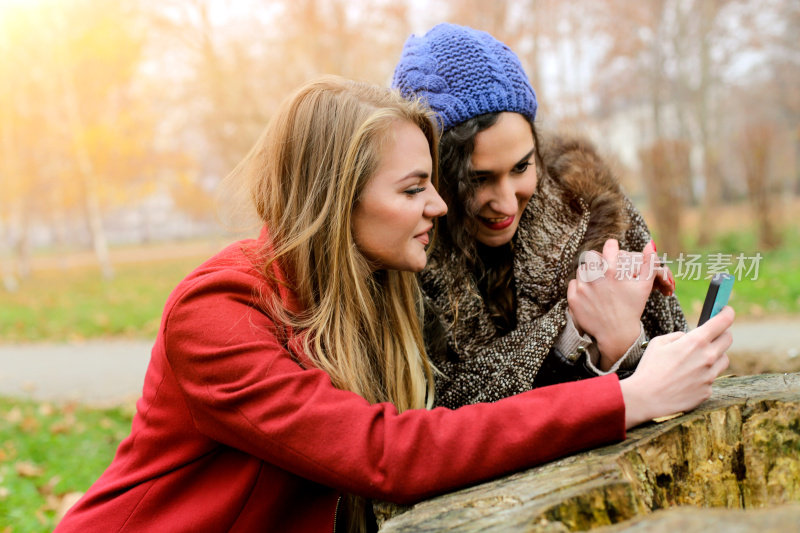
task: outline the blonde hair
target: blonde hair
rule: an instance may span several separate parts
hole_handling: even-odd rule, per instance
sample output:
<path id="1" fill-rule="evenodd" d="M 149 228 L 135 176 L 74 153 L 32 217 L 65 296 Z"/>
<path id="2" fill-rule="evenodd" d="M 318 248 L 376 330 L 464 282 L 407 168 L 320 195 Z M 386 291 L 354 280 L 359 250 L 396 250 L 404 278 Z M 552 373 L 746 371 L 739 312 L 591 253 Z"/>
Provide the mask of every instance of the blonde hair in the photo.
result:
<path id="1" fill-rule="evenodd" d="M 428 140 L 433 163 L 432 181 L 437 184 L 437 135 L 431 113 L 419 101 L 409 101 L 389 89 L 330 76 L 307 83 L 284 102 L 250 153 L 228 178 L 248 184 L 251 200 L 270 237 L 259 263 L 268 279 L 277 290 L 272 264 L 278 262 L 303 310 L 295 313 L 286 308 L 275 289 L 265 295 L 264 305 L 276 321 L 302 333 L 303 349 L 314 365 L 328 373 L 336 387 L 357 393 L 371 403 L 389 401 L 400 410 L 430 407 L 433 401 L 433 368 L 425 353 L 420 323 L 422 318 L 421 295 L 415 273 L 386 270 L 373 271 L 355 243 L 352 228 L 352 212 L 367 181 L 376 171 L 388 137 L 398 121 L 409 121 L 420 128 Z"/>

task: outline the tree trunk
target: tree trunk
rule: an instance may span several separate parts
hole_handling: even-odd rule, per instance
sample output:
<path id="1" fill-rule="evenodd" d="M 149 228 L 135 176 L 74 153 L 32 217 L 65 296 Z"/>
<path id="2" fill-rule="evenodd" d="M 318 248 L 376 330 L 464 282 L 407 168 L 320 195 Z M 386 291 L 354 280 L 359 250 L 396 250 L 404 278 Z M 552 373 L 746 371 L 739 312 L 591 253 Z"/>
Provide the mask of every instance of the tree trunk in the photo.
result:
<path id="1" fill-rule="evenodd" d="M 0 229 L 0 272 L 5 289 L 10 292 L 16 291 L 19 284 L 14 266 L 14 255 L 17 247 L 12 244 L 12 233 L 4 223 L 4 219 L 9 218 L 14 208 L 13 202 L 20 202 L 19 191 L 15 194 L 10 191 L 14 184 L 19 184 L 21 177 L 21 166 L 18 159 L 19 151 L 15 141 L 15 130 L 14 117 L 7 113 L 1 113 L 0 118 L 4 119 L 0 129 L 2 136 L 0 140 L 0 173 L 3 177 L 0 190 Z M 10 79 L 3 82 L 4 88 L 9 96 L 9 101 L 14 102 L 14 94 Z M 6 52 L 5 46 L 1 51 Z M 20 185 L 19 190 L 23 189 Z"/>
<path id="2" fill-rule="evenodd" d="M 9 237 L 6 235 L 5 226 L 0 218 L 0 278 L 1 276 L 4 289 L 8 292 L 16 292 L 19 287 L 19 281 L 16 276 L 10 249 L 8 245 Z"/>
<path id="3" fill-rule="evenodd" d="M 708 144 L 707 139 L 703 139 L 701 143 L 703 148 L 703 180 L 704 185 L 699 217 L 697 244 L 702 247 L 708 246 L 713 240 L 717 226 L 715 216 L 721 193 L 721 175 L 718 155 L 716 149 Z M 706 130 L 705 126 L 701 130 Z"/>
<path id="4" fill-rule="evenodd" d="M 73 147 L 76 165 L 83 190 L 83 206 L 91 236 L 94 253 L 105 279 L 113 278 L 114 272 L 110 259 L 107 240 L 102 218 L 102 213 L 99 196 L 97 177 L 88 149 L 81 139 L 80 133 L 84 131 L 84 126 L 80 111 L 73 79 L 65 70 L 61 64 L 57 65 L 60 86 L 61 106 L 67 121 L 68 128 L 73 138 Z"/>
<path id="5" fill-rule="evenodd" d="M 689 180 L 689 148 L 685 142 L 664 139 L 658 139 L 652 146 L 642 149 L 640 153 L 642 176 L 647 193 L 660 250 L 675 258 L 681 251 L 681 231 L 682 209 L 685 204 Z"/>
<path id="6" fill-rule="evenodd" d="M 791 531 L 800 521 L 800 508 L 792 506 L 774 508 L 768 513 L 749 509 L 800 502 L 800 434 L 796 431 L 800 420 L 800 374 L 772 374 L 715 380 L 713 396 L 693 412 L 659 423 L 651 423 L 630 431 L 624 442 L 579 454 L 500 479 L 422 502 L 410 508 L 379 506 L 382 533 L 439 531 L 482 532 L 576 531 L 616 524 L 612 531 L 696 532 L 722 529 L 717 524 L 749 524 L 761 531 Z M 694 507 L 716 507 L 721 509 L 701 510 Z"/>
<path id="7" fill-rule="evenodd" d="M 794 163 L 794 171 L 795 175 L 794 192 L 795 195 L 800 196 L 800 126 L 797 126 L 794 132 L 794 148 L 795 152 Z"/>
<path id="8" fill-rule="evenodd" d="M 721 175 L 718 170 L 718 163 L 717 150 L 710 141 L 710 134 L 712 115 L 709 104 L 712 90 L 711 55 L 711 48 L 712 30 L 719 8 L 716 0 L 703 0 L 696 15 L 700 17 L 700 82 L 697 92 L 697 120 L 700 131 L 700 144 L 703 155 L 703 189 L 698 232 L 698 245 L 706 246 L 712 241 L 716 224 L 714 218 L 721 193 Z"/>
<path id="9" fill-rule="evenodd" d="M 770 174 L 769 170 L 771 147 L 775 137 L 775 132 L 769 123 L 762 122 L 748 125 L 745 129 L 741 145 L 741 152 L 743 160 L 748 191 L 748 197 L 754 217 L 758 226 L 758 235 L 759 245 L 764 249 L 770 250 L 779 246 L 781 240 L 777 227 L 777 210 L 770 194 Z"/>
<path id="10" fill-rule="evenodd" d="M 657 0 L 650 3 L 650 9 L 653 10 L 655 22 L 654 29 L 659 38 L 654 39 L 650 46 L 650 55 L 652 59 L 652 66 L 649 70 L 650 80 L 650 100 L 653 129 L 653 139 L 656 140 L 663 138 L 663 127 L 661 115 L 662 109 L 662 91 L 667 80 L 664 71 L 664 55 L 661 48 L 663 39 L 660 37 L 664 30 L 661 20 L 663 19 L 665 4 L 665 0 Z"/>

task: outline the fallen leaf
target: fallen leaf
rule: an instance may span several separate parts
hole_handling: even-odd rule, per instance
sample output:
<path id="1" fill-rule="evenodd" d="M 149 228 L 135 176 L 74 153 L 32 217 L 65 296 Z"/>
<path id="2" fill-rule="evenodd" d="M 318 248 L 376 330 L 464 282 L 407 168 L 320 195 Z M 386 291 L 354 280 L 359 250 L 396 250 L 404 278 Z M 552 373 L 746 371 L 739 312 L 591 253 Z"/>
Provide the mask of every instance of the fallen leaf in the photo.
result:
<path id="1" fill-rule="evenodd" d="M 55 512 L 59 507 L 61 499 L 57 496 L 53 494 L 49 494 L 45 496 L 45 504 L 39 509 L 46 511 Z"/>
<path id="2" fill-rule="evenodd" d="M 50 426 L 49 430 L 51 434 L 65 434 L 69 432 L 70 428 L 64 421 L 60 421 L 55 423 Z"/>
<path id="3" fill-rule="evenodd" d="M 37 433 L 39 430 L 41 425 L 38 419 L 32 416 L 26 416 L 20 424 L 20 428 L 23 432 L 28 433 Z"/>
<path id="4" fill-rule="evenodd" d="M 77 419 L 73 414 L 68 414 L 61 419 L 53 423 L 50 427 L 50 432 L 53 434 L 59 434 L 68 433 L 75 426 Z"/>
<path id="5" fill-rule="evenodd" d="M 36 488 L 41 495 L 46 496 L 53 495 L 55 490 L 55 486 L 61 481 L 61 476 L 52 476 L 48 482 Z"/>
<path id="6" fill-rule="evenodd" d="M 11 424 L 16 424 L 20 422 L 23 418 L 23 414 L 19 407 L 14 406 L 11 410 L 7 412 L 5 416 L 5 420 Z"/>
<path id="7" fill-rule="evenodd" d="M 6 487 L 0 487 L 0 500 L 3 500 L 7 498 L 10 493 L 9 489 Z"/>
<path id="8" fill-rule="evenodd" d="M 47 403 L 43 403 L 38 406 L 38 413 L 42 416 L 50 416 L 53 414 L 54 410 L 51 404 Z"/>
<path id="9" fill-rule="evenodd" d="M 0 447 L 0 451 L 2 451 L 8 461 L 9 460 L 16 458 L 18 454 L 16 446 L 13 441 L 4 441 Z"/>
<path id="10" fill-rule="evenodd" d="M 27 461 L 20 461 L 15 464 L 15 468 L 18 475 L 22 477 L 29 478 L 40 476 L 44 472 L 43 468 L 40 467 L 31 462 Z"/>
<path id="11" fill-rule="evenodd" d="M 95 325 L 102 327 L 107 327 L 110 323 L 110 319 L 107 313 L 95 313 L 92 318 Z"/>
<path id="12" fill-rule="evenodd" d="M 82 334 L 71 332 L 68 336 L 68 341 L 76 343 L 81 342 L 85 340 L 85 338 Z"/>
<path id="13" fill-rule="evenodd" d="M 61 500 L 57 509 L 55 519 L 56 523 L 60 521 L 69 509 L 83 496 L 83 492 L 67 492 L 61 496 Z"/>
<path id="14" fill-rule="evenodd" d="M 651 419 L 656 423 L 662 423 L 667 421 L 678 417 L 683 415 L 684 413 L 683 412 L 679 412 L 671 415 L 668 415 Z"/>

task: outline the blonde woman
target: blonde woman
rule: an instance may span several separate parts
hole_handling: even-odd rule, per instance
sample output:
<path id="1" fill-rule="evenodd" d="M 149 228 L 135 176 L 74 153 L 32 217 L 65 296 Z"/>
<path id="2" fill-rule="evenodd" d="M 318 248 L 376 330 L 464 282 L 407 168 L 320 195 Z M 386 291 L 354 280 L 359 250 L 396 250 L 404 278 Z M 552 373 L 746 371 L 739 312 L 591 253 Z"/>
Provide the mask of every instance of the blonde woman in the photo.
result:
<path id="1" fill-rule="evenodd" d="M 129 438 L 124 439 L 111 465 L 61 522 L 56 531 L 317 532 L 367 528 L 363 512 L 348 512 L 342 494 L 407 503 L 589 447 L 624 438 L 625 429 L 648 418 L 695 406 L 706 392 L 702 385 L 713 369 L 662 367 L 657 344 L 644 356 L 639 372 L 622 385 L 615 374 L 529 392 L 491 404 L 431 410 L 433 370 L 425 355 L 419 323 L 420 297 L 414 274 L 424 267 L 434 219 L 447 210 L 436 191 L 436 134 L 427 110 L 383 88 L 327 77 L 302 87 L 286 101 L 233 177 L 247 182 L 264 229 L 258 239 L 236 242 L 192 272 L 168 298 Z M 698 338 L 684 350 L 687 356 L 701 347 L 720 358 L 726 341 Z M 730 323 L 729 311 L 713 319 L 717 337 Z M 684 380 L 661 379 L 661 371 Z"/>

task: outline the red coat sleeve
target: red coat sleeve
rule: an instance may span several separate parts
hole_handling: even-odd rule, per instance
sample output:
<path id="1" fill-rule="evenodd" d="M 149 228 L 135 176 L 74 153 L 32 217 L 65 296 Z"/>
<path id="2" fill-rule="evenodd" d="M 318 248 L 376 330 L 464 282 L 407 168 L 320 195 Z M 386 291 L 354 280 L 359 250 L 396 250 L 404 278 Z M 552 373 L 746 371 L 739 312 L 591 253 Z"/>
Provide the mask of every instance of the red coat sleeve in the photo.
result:
<path id="1" fill-rule="evenodd" d="M 277 340 L 271 320 L 253 305 L 255 277 L 247 273 L 229 270 L 208 274 L 187 282 L 168 302 L 162 334 L 166 356 L 184 394 L 197 429 L 210 438 L 253 455 L 286 470 L 319 483 L 359 495 L 401 503 L 408 503 L 585 449 L 625 438 L 624 407 L 617 376 L 612 375 L 538 389 L 490 404 L 476 404 L 456 409 L 412 410 L 399 414 L 391 403 L 371 404 L 355 393 L 335 389 L 325 371 L 301 368 Z"/>

